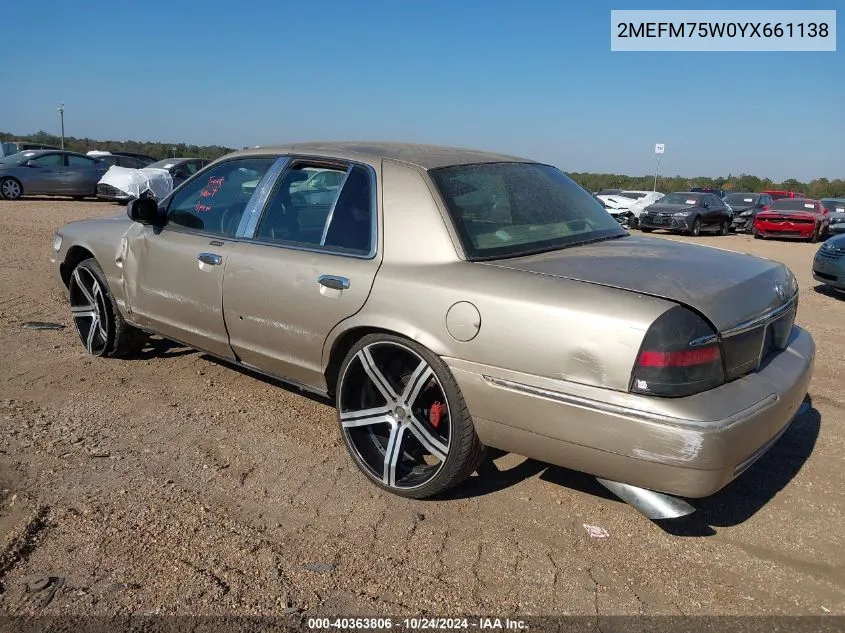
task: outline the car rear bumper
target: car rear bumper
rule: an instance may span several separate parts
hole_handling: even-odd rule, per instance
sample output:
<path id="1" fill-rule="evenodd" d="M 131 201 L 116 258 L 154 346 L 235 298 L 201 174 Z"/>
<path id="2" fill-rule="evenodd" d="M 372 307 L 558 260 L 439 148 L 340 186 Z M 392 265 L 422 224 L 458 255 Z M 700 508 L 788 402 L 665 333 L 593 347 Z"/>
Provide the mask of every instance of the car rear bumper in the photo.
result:
<path id="1" fill-rule="evenodd" d="M 671 401 L 673 411 L 689 411 L 687 416 L 667 415 L 648 410 L 649 402 L 659 400 L 501 370 L 446 358 L 462 391 L 480 438 L 484 444 L 554 464 L 588 473 L 598 477 L 684 497 L 703 497 L 715 493 L 744 471 L 772 445 L 787 428 L 805 397 L 814 366 L 815 346 L 809 333 L 795 326 L 787 349 L 769 358 L 760 370 L 702 394 Z"/>
<path id="2" fill-rule="evenodd" d="M 811 223 L 807 224 L 776 223 L 762 222 L 754 222 L 755 229 L 760 236 L 799 239 L 808 239 L 813 236 L 815 229 L 815 224 Z"/>

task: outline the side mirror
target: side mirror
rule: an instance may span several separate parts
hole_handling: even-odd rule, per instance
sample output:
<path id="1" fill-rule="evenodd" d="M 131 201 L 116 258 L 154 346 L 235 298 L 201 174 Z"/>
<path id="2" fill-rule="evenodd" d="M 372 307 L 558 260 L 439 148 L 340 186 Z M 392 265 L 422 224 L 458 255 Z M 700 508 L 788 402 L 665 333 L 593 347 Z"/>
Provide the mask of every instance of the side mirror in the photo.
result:
<path id="1" fill-rule="evenodd" d="M 127 214 L 130 219 L 141 224 L 159 227 L 164 225 L 164 216 L 160 213 L 157 201 L 151 198 L 141 198 L 132 200 L 127 205 Z"/>
<path id="2" fill-rule="evenodd" d="M 709 207 L 709 203 L 705 201 L 705 202 L 702 203 L 702 207 L 704 208 L 708 208 Z"/>

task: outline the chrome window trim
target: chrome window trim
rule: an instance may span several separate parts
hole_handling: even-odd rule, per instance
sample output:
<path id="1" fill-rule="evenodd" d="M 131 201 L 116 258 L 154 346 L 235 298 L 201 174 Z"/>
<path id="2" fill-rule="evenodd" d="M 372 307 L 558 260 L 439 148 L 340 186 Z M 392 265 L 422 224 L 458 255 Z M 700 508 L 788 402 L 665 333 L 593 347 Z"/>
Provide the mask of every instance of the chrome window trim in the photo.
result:
<path id="1" fill-rule="evenodd" d="M 253 234 L 256 228 L 263 209 L 268 200 L 279 177 L 290 162 L 290 156 L 279 156 L 260 180 L 246 208 L 234 236 L 242 238 Z"/>
<path id="2" fill-rule="evenodd" d="M 723 331 L 721 337 L 728 338 L 737 335 L 767 324 L 789 310 L 797 303 L 798 297 L 797 291 L 787 302 L 776 308 L 762 315 L 736 325 Z"/>
<path id="3" fill-rule="evenodd" d="M 271 193 L 277 183 L 283 179 L 287 170 L 297 160 L 346 164 L 348 173 L 354 165 L 360 166 L 367 170 L 370 180 L 371 206 L 371 220 L 370 250 L 366 253 L 353 253 L 329 246 L 310 245 L 292 242 L 259 239 L 255 237 L 259 222 L 268 208 L 270 201 L 270 194 L 266 199 L 255 223 L 251 230 L 238 237 L 237 241 L 246 243 L 319 254 L 325 254 L 367 260 L 374 260 L 378 254 L 379 220 L 378 176 L 375 169 L 367 163 L 344 159 L 339 159 L 310 155 L 287 155 L 288 161 L 285 168 L 277 177 L 271 189 Z M 337 192 L 339 198 L 341 191 Z"/>
<path id="4" fill-rule="evenodd" d="M 336 206 L 342 194 L 350 174 L 353 168 L 353 165 L 349 164 L 344 175 L 340 185 L 338 188 L 338 193 L 333 201 L 326 219 L 321 237 L 320 246 L 325 248 L 325 242 L 329 228 L 331 224 Z"/>

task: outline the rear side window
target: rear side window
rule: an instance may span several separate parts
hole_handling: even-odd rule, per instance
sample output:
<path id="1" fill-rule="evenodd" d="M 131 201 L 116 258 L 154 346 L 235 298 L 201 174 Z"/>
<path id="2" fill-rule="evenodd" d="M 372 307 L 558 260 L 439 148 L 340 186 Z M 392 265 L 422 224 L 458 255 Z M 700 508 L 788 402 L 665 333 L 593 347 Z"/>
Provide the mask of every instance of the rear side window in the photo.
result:
<path id="1" fill-rule="evenodd" d="M 319 167 L 301 164 L 288 170 L 276 186 L 257 228 L 255 238 L 259 240 L 318 248 L 358 255 L 368 255 L 372 252 L 375 217 L 372 178 L 367 168 L 355 164 L 345 170 L 338 167 Z"/>
<path id="2" fill-rule="evenodd" d="M 168 224 L 213 234 L 228 236 L 234 236 L 245 209 L 256 188 L 256 183 L 263 177 L 275 160 L 272 156 L 231 160 L 217 165 L 203 175 L 198 177 L 174 194 L 168 207 Z"/>
<path id="3" fill-rule="evenodd" d="M 94 160 L 86 157 L 73 155 L 68 155 L 68 167 L 85 168 L 94 168 L 98 163 Z"/>

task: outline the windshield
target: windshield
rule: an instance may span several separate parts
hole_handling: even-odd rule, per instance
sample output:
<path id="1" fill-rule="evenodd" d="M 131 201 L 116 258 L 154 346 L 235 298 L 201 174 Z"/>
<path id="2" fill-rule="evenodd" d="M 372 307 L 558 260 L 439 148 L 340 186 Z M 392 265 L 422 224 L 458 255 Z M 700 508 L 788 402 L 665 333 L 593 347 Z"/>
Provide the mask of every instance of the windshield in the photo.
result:
<path id="1" fill-rule="evenodd" d="M 662 198 L 659 202 L 662 204 L 676 204 L 688 206 L 695 205 L 699 203 L 701 197 L 699 194 L 691 193 L 685 193 L 671 193 Z"/>
<path id="2" fill-rule="evenodd" d="M 174 166 L 179 162 L 175 159 L 165 159 L 146 165 L 146 167 L 151 168 L 168 169 Z"/>
<path id="3" fill-rule="evenodd" d="M 845 199 L 823 199 L 821 201 L 825 208 L 831 213 L 836 212 L 845 212 Z"/>
<path id="4" fill-rule="evenodd" d="M 21 165 L 37 155 L 30 151 L 22 151 L 24 152 L 19 152 L 6 157 L 0 160 L 0 164 L 9 165 Z"/>
<path id="5" fill-rule="evenodd" d="M 759 200 L 759 196 L 752 194 L 735 193 L 727 196 L 725 200 L 729 205 L 736 206 L 751 206 L 756 204 Z"/>
<path id="6" fill-rule="evenodd" d="M 801 211 L 808 212 L 812 212 L 816 210 L 816 205 L 815 201 L 798 198 L 786 198 L 775 201 L 769 208 L 770 211 L 785 212 L 797 212 Z"/>
<path id="7" fill-rule="evenodd" d="M 626 232 L 592 195 L 553 166 L 529 163 L 492 163 L 455 166 L 430 170 L 430 175 L 441 194 L 469 259 L 491 259 L 529 254 L 597 240 L 625 236 Z"/>

